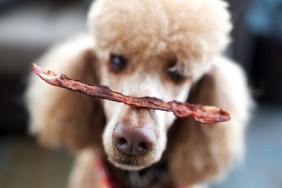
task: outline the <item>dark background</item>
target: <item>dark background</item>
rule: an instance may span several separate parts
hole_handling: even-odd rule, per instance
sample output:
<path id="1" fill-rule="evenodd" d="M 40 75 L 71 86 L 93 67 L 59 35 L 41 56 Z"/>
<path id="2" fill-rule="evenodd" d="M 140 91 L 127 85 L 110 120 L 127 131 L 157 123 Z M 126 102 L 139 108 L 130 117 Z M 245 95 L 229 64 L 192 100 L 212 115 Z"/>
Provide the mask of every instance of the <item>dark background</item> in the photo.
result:
<path id="1" fill-rule="evenodd" d="M 27 133 L 27 127 L 28 117 L 24 107 L 23 95 L 26 85 L 26 81 L 33 62 L 49 48 L 53 45 L 76 35 L 87 31 L 86 22 L 86 15 L 91 1 L 66 0 L 62 1 L 50 0 L 0 0 L 0 84 L 1 88 L 0 97 L 0 186 L 13 187 L 6 178 L 13 179 L 11 167 L 18 171 L 17 166 L 9 167 L 8 162 L 10 158 L 8 151 L 21 146 L 20 154 L 18 149 L 14 149 L 17 155 L 34 150 L 41 152 L 40 156 L 44 158 L 46 164 L 58 164 L 50 162 L 54 159 L 63 161 L 68 155 L 60 152 L 51 153 L 36 147 L 34 140 L 30 139 Z M 272 157 L 282 156 L 281 145 L 277 144 L 282 140 L 274 140 L 282 137 L 282 119 L 280 118 L 282 110 L 282 25 L 282 2 L 267 0 L 230 0 L 230 9 L 234 26 L 232 34 L 233 41 L 226 53 L 241 64 L 247 74 L 252 94 L 257 104 L 248 131 L 246 165 L 239 170 L 231 173 L 231 177 L 221 187 L 234 187 L 235 180 L 235 187 L 250 187 L 256 178 L 260 179 L 261 175 L 265 179 L 264 183 L 258 183 L 257 187 L 282 187 L 281 170 L 275 170 L 276 163 L 282 163 L 282 159 L 276 161 Z M 261 169 L 265 174 L 248 177 L 247 172 L 257 173 L 249 169 L 253 166 L 261 165 Z M 71 162 L 61 162 L 65 165 L 57 168 L 63 169 L 60 175 L 65 178 Z M 259 154 L 268 152 L 269 156 L 255 160 L 250 155 L 249 151 Z M 247 163 L 251 161 L 258 161 L 254 164 Z M 281 173 L 278 179 L 274 174 Z M 19 143 L 25 142 L 23 148 Z M 271 186 L 268 182 L 276 182 Z M 268 164 L 269 160 L 274 160 L 272 163 Z M 271 167 L 265 169 L 265 164 Z M 6 174 L 1 180 L 1 174 Z M 25 182 L 30 178 L 20 180 Z M 274 146 L 269 149 L 268 144 Z M 29 166 L 22 166 L 23 170 Z M 8 177 L 7 172 L 11 173 Z"/>

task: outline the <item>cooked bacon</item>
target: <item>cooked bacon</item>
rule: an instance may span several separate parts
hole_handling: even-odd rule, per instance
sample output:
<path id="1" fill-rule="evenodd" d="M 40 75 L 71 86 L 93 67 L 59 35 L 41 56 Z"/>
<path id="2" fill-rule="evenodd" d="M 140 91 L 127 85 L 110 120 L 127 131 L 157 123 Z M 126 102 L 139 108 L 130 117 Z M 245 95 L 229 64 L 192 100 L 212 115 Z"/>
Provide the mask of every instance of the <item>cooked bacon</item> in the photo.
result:
<path id="1" fill-rule="evenodd" d="M 87 95 L 118 102 L 121 102 L 125 104 L 136 108 L 151 109 L 157 110 L 168 111 L 173 112 L 175 116 L 181 118 L 185 118 L 191 116 L 197 121 L 201 123 L 207 124 L 211 124 L 219 122 L 224 122 L 230 120 L 230 115 L 225 111 L 219 108 L 212 106 L 205 106 L 193 104 L 185 103 L 181 103 L 177 101 L 165 102 L 157 98 L 151 97 L 135 97 L 127 96 L 117 92 L 113 91 L 107 86 L 102 86 L 94 84 L 86 84 L 79 81 L 68 78 L 65 74 L 59 75 L 56 74 L 52 71 L 44 71 L 42 68 L 35 64 L 33 64 L 33 71 L 42 79 L 46 82 L 54 86 L 61 87 L 73 91 L 83 93 Z"/>

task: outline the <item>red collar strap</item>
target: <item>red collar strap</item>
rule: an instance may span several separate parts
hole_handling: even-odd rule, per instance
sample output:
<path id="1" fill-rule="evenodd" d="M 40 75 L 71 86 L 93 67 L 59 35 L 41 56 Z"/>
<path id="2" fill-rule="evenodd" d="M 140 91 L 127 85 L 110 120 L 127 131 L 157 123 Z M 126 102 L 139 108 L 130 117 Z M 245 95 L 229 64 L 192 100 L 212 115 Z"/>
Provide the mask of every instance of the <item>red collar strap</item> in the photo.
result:
<path id="1" fill-rule="evenodd" d="M 98 180 L 98 184 L 99 188 L 115 188 L 107 170 L 106 169 L 105 165 L 103 161 L 103 160 L 100 159 L 95 162 L 95 171 L 96 179 Z"/>

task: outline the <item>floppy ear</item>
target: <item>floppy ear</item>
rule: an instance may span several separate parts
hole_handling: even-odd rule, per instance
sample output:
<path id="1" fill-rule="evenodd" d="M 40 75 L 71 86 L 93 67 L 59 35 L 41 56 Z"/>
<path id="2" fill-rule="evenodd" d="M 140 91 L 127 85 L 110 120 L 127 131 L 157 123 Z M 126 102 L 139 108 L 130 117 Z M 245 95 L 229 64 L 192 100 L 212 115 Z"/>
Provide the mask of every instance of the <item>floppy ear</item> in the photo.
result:
<path id="1" fill-rule="evenodd" d="M 42 144 L 50 147 L 67 146 L 72 149 L 76 150 L 89 145 L 101 145 L 101 136 L 104 123 L 103 110 L 99 100 L 84 95 L 48 85 L 42 80 L 32 73 L 26 94 L 27 107 L 30 115 L 30 132 L 36 135 Z M 98 81 L 94 66 L 96 65 L 93 45 L 93 39 L 89 36 L 82 36 L 70 41 L 69 41 L 54 48 L 43 57 L 39 62 L 44 69 L 53 70 L 58 73 L 65 74 L 72 78 L 80 80 L 89 83 L 93 83 Z"/>
<path id="2" fill-rule="evenodd" d="M 220 107 L 228 111 L 231 116 L 231 121 L 220 123 L 213 125 L 204 125 L 197 123 L 190 118 L 184 119 L 178 119 L 169 134 L 168 158 L 170 171 L 175 180 L 182 185 L 191 185 L 205 181 L 204 182 L 220 177 L 226 169 L 230 166 L 232 159 L 241 155 L 244 149 L 244 131 L 247 121 L 251 104 L 251 99 L 247 87 L 245 77 L 240 67 L 228 60 L 223 58 L 216 58 L 213 67 L 209 73 L 203 76 L 203 78 L 196 83 L 190 94 L 188 101 L 192 103 L 207 105 L 212 105 Z"/>

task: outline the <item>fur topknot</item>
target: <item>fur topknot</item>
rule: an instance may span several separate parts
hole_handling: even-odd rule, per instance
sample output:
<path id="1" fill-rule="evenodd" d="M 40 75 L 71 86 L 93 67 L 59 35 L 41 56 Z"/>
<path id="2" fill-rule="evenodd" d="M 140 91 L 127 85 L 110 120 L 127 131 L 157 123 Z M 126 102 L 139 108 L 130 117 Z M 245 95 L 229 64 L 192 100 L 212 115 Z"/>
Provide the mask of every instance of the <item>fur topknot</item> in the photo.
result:
<path id="1" fill-rule="evenodd" d="M 89 13 L 89 26 L 94 37 L 97 47 L 106 51 L 113 50 L 117 53 L 128 55 L 140 55 L 144 60 L 144 56 L 149 56 L 167 52 L 174 52 L 177 58 L 191 60 L 205 60 L 220 52 L 225 48 L 229 41 L 229 33 L 232 27 L 230 23 L 230 16 L 226 8 L 228 3 L 217 0 L 118 0 L 98 0 L 92 7 Z M 145 53 L 136 53 L 141 51 Z"/>

